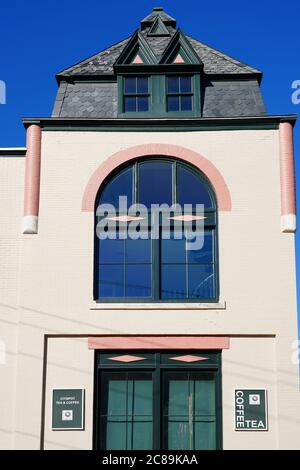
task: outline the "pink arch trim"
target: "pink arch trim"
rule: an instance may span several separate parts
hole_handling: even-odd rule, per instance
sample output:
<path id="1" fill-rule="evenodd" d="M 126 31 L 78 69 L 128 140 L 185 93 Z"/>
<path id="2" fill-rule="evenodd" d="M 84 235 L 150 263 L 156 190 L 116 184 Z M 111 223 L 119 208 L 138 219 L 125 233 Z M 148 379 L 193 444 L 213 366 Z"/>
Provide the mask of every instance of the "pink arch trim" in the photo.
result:
<path id="1" fill-rule="evenodd" d="M 212 184 L 216 194 L 219 211 L 231 211 L 232 206 L 230 193 L 227 185 L 222 175 L 216 167 L 209 160 L 198 153 L 189 149 L 180 146 L 168 144 L 145 144 L 132 147 L 118 152 L 112 155 L 96 169 L 90 178 L 84 192 L 82 203 L 82 211 L 94 211 L 95 200 L 99 189 L 101 185 L 110 173 L 118 167 L 131 160 L 148 156 L 165 156 L 179 159 L 194 166 L 204 173 Z"/>

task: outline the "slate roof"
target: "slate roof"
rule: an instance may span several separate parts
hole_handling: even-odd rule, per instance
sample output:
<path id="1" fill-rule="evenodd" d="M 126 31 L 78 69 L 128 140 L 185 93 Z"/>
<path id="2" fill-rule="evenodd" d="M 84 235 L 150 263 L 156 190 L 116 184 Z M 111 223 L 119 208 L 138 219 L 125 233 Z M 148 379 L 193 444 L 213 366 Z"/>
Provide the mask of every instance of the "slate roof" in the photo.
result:
<path id="1" fill-rule="evenodd" d="M 207 117 L 252 116 L 265 115 L 266 113 L 259 86 L 259 77 L 254 75 L 261 74 L 260 71 L 229 56 L 185 34 L 185 37 L 203 64 L 205 74 L 201 80 L 201 117 Z M 114 65 L 132 36 L 66 69 L 59 73 L 59 86 L 52 115 L 53 117 L 94 118 L 118 118 L 118 93 L 116 79 L 114 75 Z M 155 8 L 152 13 L 142 20 L 139 32 L 148 43 L 158 62 L 177 31 L 176 21 L 160 8 Z M 158 16 L 160 17 L 169 32 L 168 36 L 147 35 Z M 101 77 L 112 77 L 106 82 L 96 78 Z M 74 81 L 67 78 L 77 77 Z M 84 77 L 89 77 L 88 81 L 84 81 Z"/>
<path id="2" fill-rule="evenodd" d="M 204 65 L 204 72 L 207 74 L 238 74 L 253 73 L 260 74 L 260 71 L 221 52 L 187 35 L 186 36 Z M 113 65 L 130 39 L 131 38 L 127 38 L 114 45 L 58 73 L 58 76 L 69 76 L 78 75 L 86 76 L 107 75 L 114 75 Z M 151 48 L 159 61 L 159 59 L 174 35 L 177 29 L 172 26 L 167 26 L 170 36 L 163 37 L 157 36 L 148 36 L 149 26 L 143 27 L 140 32 Z M 154 11 L 141 22 L 147 22 L 154 21 L 158 14 L 164 20 L 171 20 L 177 22 L 163 11 Z"/>

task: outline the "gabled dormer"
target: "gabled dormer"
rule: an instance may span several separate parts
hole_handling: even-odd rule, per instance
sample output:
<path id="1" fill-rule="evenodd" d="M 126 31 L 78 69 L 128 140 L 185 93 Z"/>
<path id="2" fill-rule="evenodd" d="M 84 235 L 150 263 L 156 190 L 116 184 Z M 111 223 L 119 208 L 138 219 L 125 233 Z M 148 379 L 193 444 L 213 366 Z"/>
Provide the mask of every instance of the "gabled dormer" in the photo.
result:
<path id="1" fill-rule="evenodd" d="M 157 63 L 157 59 L 154 53 L 149 45 L 138 29 L 133 35 L 120 55 L 116 61 L 114 67 L 117 72 L 122 70 L 122 66 L 127 65 L 153 65 Z"/>
<path id="2" fill-rule="evenodd" d="M 185 34 L 177 27 L 176 20 L 169 15 L 161 7 L 157 7 L 140 22 L 139 29 L 130 37 L 125 39 L 71 67 L 64 70 L 57 75 L 59 88 L 52 116 L 68 117 L 115 118 L 142 118 L 233 117 L 263 115 L 266 113 L 259 87 L 262 75 L 260 71 L 221 52 Z"/>
<path id="3" fill-rule="evenodd" d="M 170 36 L 170 33 L 163 21 L 159 14 L 153 24 L 150 28 L 149 32 L 146 34 L 149 36 L 161 37 Z"/>
<path id="4" fill-rule="evenodd" d="M 200 70 L 201 66 L 203 66 L 202 62 L 182 31 L 178 29 L 165 50 L 159 62 L 161 64 L 171 64 L 178 65 L 182 64 L 189 65 L 194 65 L 196 69 Z"/>
<path id="5" fill-rule="evenodd" d="M 200 76 L 203 65 L 197 54 L 185 36 L 176 26 L 176 21 L 164 13 L 161 8 L 156 8 L 151 15 L 142 20 L 140 28 L 132 36 L 114 64 L 114 68 L 118 81 L 118 114 L 122 117 L 187 117 L 200 116 L 200 95 L 201 83 Z M 158 45 L 163 46 L 159 55 L 157 49 Z M 155 47 L 155 53 L 149 42 Z"/>

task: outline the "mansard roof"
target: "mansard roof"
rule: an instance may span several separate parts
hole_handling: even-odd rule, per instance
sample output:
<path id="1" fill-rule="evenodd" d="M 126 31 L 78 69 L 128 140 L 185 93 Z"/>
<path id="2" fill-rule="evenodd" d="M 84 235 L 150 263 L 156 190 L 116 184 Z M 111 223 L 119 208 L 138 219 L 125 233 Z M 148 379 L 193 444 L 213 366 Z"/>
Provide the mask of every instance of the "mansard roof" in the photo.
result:
<path id="1" fill-rule="evenodd" d="M 57 76 L 59 78 L 65 77 L 80 76 L 84 77 L 91 76 L 102 76 L 115 75 L 114 66 L 130 42 L 137 34 L 145 46 L 148 45 L 151 52 L 155 57 L 157 65 L 172 42 L 174 36 L 180 34 L 176 26 L 176 20 L 163 11 L 162 7 L 156 7 L 148 16 L 141 21 L 139 31 L 134 33 L 131 37 L 127 38 L 108 48 L 60 72 Z M 199 62 L 203 64 L 203 72 L 209 75 L 246 74 L 261 74 L 260 71 L 209 46 L 181 32 L 193 50 L 193 53 L 199 58 Z"/>

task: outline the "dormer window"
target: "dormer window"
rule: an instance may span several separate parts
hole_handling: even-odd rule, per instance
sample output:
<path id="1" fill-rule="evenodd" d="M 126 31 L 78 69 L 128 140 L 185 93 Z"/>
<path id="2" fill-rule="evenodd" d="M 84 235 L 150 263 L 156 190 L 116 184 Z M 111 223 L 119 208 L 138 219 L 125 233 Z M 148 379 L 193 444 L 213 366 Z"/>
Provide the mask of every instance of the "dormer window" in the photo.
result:
<path id="1" fill-rule="evenodd" d="M 186 111 L 192 111 L 193 107 L 192 103 L 193 99 L 192 84 L 192 76 L 168 76 L 167 79 L 167 112 Z"/>
<path id="2" fill-rule="evenodd" d="M 125 77 L 123 82 L 124 86 L 123 91 L 123 105 L 125 113 L 130 112 L 148 112 L 149 108 L 149 77 L 136 77 Z"/>

